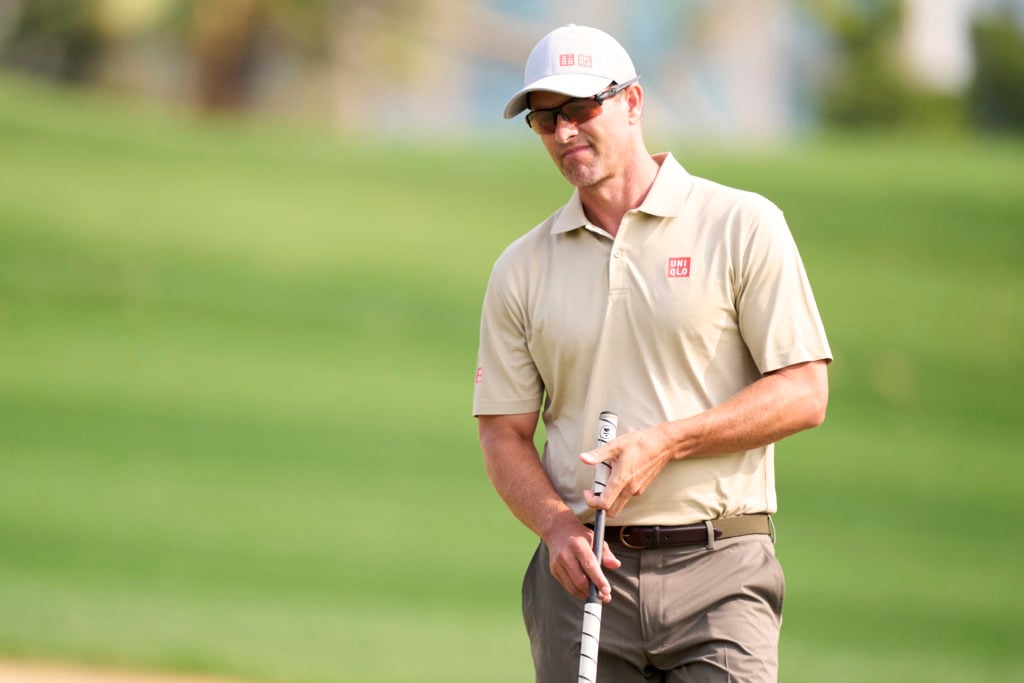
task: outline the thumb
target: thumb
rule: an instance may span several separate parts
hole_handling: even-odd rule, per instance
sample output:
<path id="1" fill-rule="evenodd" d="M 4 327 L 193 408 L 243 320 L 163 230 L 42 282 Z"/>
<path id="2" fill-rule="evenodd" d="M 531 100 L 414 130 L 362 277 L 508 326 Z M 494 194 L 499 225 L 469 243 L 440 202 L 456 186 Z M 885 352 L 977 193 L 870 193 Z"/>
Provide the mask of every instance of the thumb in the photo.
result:
<path id="1" fill-rule="evenodd" d="M 580 459 L 584 464 L 593 465 L 603 462 L 608 459 L 609 454 L 605 453 L 603 449 L 597 449 L 580 454 Z"/>

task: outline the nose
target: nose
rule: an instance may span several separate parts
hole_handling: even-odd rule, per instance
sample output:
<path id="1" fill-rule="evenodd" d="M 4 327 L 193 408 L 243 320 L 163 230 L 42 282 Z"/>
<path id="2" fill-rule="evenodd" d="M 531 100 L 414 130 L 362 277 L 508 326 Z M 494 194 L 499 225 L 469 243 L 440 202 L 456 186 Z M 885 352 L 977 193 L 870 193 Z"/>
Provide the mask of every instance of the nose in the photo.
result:
<path id="1" fill-rule="evenodd" d="M 569 119 L 563 112 L 559 111 L 555 118 L 555 128 L 554 135 L 557 140 L 564 141 L 570 139 L 577 134 L 578 128 L 576 124 Z"/>

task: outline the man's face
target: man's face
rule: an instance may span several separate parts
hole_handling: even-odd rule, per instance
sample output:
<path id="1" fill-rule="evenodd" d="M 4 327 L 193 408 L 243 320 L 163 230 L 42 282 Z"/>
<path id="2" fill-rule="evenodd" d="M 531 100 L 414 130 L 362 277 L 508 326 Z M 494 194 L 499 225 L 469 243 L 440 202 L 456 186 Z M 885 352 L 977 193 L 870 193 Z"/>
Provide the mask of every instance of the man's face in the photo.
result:
<path id="1" fill-rule="evenodd" d="M 552 159 L 567 180 L 573 185 L 580 188 L 594 186 L 616 174 L 625 158 L 622 152 L 626 146 L 630 130 L 628 116 L 628 90 L 604 101 L 599 115 L 588 121 L 576 124 L 566 120 L 560 116 L 556 118 L 556 129 L 551 133 L 543 133 L 539 135 Z M 531 110 L 539 110 L 557 108 L 574 99 L 558 93 L 539 91 L 531 94 L 530 99 Z"/>

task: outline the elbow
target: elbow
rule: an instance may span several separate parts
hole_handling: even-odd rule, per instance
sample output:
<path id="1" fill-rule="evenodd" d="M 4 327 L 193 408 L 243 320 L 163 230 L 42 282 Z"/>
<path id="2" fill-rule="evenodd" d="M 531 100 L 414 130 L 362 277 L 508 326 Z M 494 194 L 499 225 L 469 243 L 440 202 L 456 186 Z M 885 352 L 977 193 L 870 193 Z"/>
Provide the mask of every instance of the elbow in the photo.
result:
<path id="1" fill-rule="evenodd" d="M 826 416 L 827 400 L 815 399 L 807 408 L 805 415 L 805 429 L 812 429 L 821 425 L 824 421 Z"/>
<path id="2" fill-rule="evenodd" d="M 824 421 L 826 416 L 828 401 L 828 392 L 826 387 L 817 391 L 809 392 L 804 398 L 802 402 L 802 409 L 800 412 L 803 425 L 802 429 L 812 429 L 821 425 Z"/>
<path id="3" fill-rule="evenodd" d="M 818 427 L 824 422 L 826 416 L 829 394 L 827 371 L 827 363 L 822 361 L 808 363 L 793 367 L 787 377 L 793 380 L 792 388 L 794 401 L 791 405 L 793 409 L 792 416 L 797 432 Z"/>

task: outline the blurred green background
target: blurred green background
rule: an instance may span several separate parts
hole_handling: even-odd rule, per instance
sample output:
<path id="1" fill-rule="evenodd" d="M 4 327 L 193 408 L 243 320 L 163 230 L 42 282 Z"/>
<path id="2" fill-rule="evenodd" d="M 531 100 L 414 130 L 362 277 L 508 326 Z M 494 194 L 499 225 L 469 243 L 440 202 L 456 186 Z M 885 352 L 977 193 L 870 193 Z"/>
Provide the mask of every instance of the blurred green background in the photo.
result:
<path id="1" fill-rule="evenodd" d="M 470 407 L 480 300 L 491 264 L 504 246 L 564 202 L 570 191 L 521 122 L 507 123 L 514 135 L 475 128 L 466 136 L 364 135 L 357 115 L 326 121 L 309 109 L 270 113 L 248 99 L 167 101 L 98 84 L 89 74 L 26 67 L 24 11 L 0 51 L 8 66 L 0 75 L 0 656 L 219 674 L 277 683 L 357 681 L 524 681 L 533 676 L 519 611 L 519 580 L 535 541 L 508 513 L 483 475 Z M 957 95 L 924 91 L 878 74 L 905 103 L 889 110 L 839 97 L 841 75 L 820 91 L 814 127 L 751 144 L 652 128 L 652 150 L 671 149 L 694 174 L 766 194 L 784 209 L 801 249 L 835 353 L 827 423 L 778 446 L 779 553 L 788 577 L 781 681 L 1024 681 L 1021 514 L 1015 497 L 1023 476 L 1020 386 L 1024 376 L 1024 142 L 1015 125 L 1014 80 L 987 92 L 977 77 Z M 846 37 L 902 15 L 886 15 L 886 3 L 824 3 L 841 14 Z M 89 22 L 60 11 L 86 3 L 38 3 L 69 21 L 44 33 L 78 35 Z M 203 3 L 167 4 L 170 27 L 187 28 Z M 1011 74 L 1020 35 L 1007 31 L 1008 56 L 994 61 Z M 269 3 L 278 10 L 320 7 L 312 3 Z M 354 13 L 361 3 L 326 3 Z"/>

